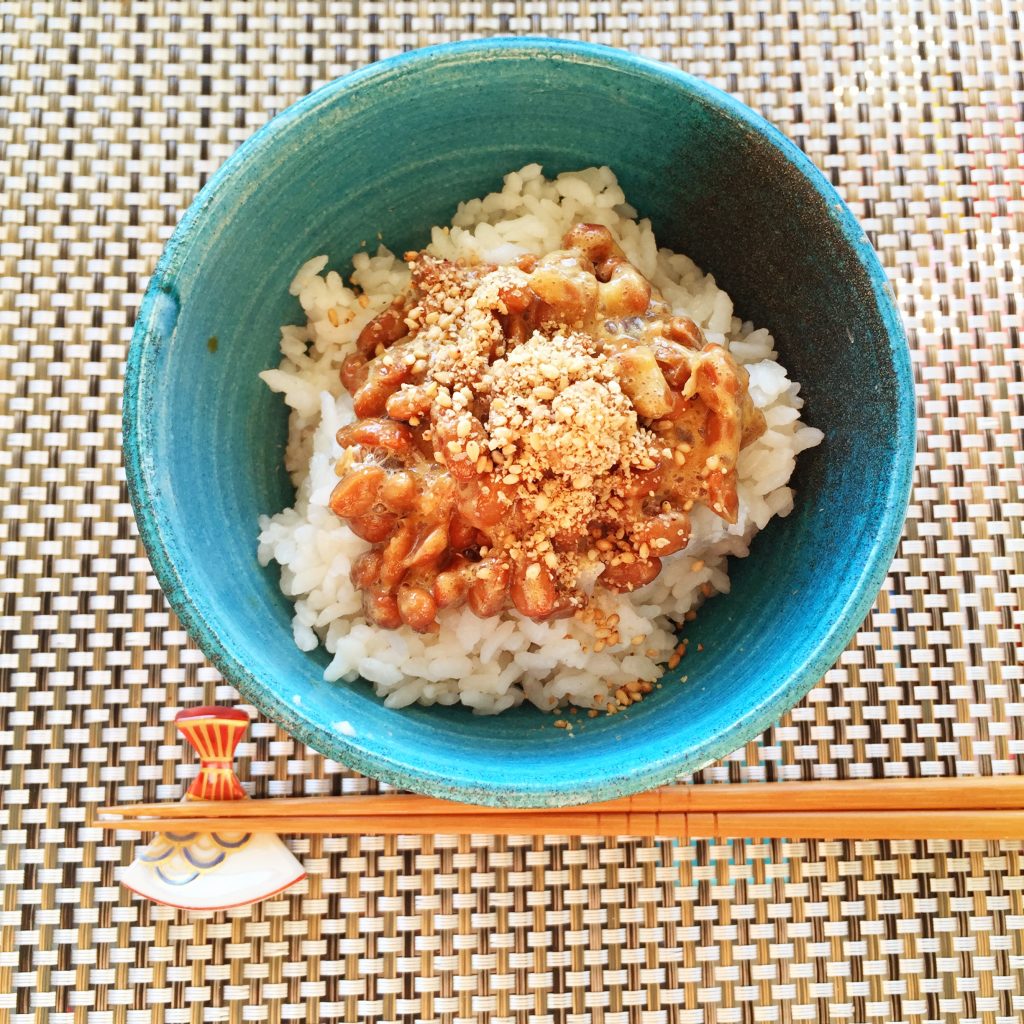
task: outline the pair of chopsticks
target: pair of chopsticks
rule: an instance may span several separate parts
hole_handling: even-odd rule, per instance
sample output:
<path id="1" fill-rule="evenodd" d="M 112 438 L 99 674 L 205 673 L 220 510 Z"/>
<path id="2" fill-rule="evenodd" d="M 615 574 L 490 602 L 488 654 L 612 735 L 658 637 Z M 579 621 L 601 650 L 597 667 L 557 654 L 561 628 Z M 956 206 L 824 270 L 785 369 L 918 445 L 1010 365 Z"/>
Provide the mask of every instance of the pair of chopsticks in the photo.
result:
<path id="1" fill-rule="evenodd" d="M 147 832 L 228 831 L 314 835 L 477 834 L 587 836 L 635 835 L 677 837 L 684 841 L 694 837 L 821 839 L 1024 839 L 1024 776 L 1005 777 L 724 784 L 675 786 L 601 803 L 548 809 L 513 809 L 470 805 L 405 794 L 124 805 L 101 809 L 96 824 L 107 829 Z"/>

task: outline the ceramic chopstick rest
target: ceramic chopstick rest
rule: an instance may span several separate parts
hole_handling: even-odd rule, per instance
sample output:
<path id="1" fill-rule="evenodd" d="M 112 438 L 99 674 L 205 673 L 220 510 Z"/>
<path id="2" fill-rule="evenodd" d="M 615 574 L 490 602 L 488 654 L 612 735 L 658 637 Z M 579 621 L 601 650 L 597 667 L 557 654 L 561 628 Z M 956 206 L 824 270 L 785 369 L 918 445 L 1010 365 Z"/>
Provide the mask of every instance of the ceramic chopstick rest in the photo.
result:
<path id="1" fill-rule="evenodd" d="M 303 867 L 279 836 L 268 833 L 182 831 L 158 834 L 125 871 L 120 880 L 127 888 L 157 903 L 190 910 L 220 910 L 254 903 L 283 891 L 306 876 Z M 200 756 L 200 770 L 185 796 L 186 801 L 247 799 L 233 766 L 234 751 L 249 726 L 249 715 L 237 708 L 201 707 L 181 711 L 175 718 L 176 727 Z"/>

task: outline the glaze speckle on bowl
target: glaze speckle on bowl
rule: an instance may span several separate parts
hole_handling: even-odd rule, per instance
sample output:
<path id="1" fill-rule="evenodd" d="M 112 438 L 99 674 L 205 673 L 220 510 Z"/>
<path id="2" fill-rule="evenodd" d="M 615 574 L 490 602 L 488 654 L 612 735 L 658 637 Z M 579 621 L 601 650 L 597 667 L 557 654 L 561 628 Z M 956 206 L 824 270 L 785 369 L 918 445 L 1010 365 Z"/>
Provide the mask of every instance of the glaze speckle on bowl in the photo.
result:
<path id="1" fill-rule="evenodd" d="M 696 768 L 748 741 L 794 704 L 834 661 L 867 612 L 894 552 L 907 502 L 914 451 L 913 392 L 909 357 L 890 289 L 864 234 L 829 184 L 800 151 L 744 106 L 687 74 L 617 51 L 585 44 L 521 39 L 463 43 L 414 52 L 351 74 L 296 103 L 253 137 L 225 164 L 188 210 L 154 274 L 131 343 L 125 394 L 125 452 L 130 491 L 144 542 L 169 601 L 210 659 L 251 701 L 303 742 L 361 771 L 414 790 L 481 803 L 537 806 L 584 802 L 639 791 Z M 803 385 L 805 419 L 824 430 L 827 440 L 798 463 L 796 510 L 758 535 L 749 558 L 732 566 L 733 593 L 709 603 L 691 629 L 694 651 L 645 702 L 615 717 L 590 720 L 570 737 L 535 709 L 519 708 L 495 718 L 475 717 L 464 709 L 385 708 L 365 685 L 323 682 L 324 655 L 302 653 L 292 642 L 289 603 L 255 557 L 256 515 L 292 499 L 281 459 L 287 412 L 256 376 L 277 362 L 278 325 L 299 317 L 286 285 L 310 251 L 343 256 L 381 237 L 396 252 L 424 245 L 430 225 L 449 221 L 458 200 L 492 190 L 506 171 L 535 160 L 551 172 L 607 163 L 662 243 L 691 256 L 728 290 L 741 316 L 771 325 L 782 361 Z"/>

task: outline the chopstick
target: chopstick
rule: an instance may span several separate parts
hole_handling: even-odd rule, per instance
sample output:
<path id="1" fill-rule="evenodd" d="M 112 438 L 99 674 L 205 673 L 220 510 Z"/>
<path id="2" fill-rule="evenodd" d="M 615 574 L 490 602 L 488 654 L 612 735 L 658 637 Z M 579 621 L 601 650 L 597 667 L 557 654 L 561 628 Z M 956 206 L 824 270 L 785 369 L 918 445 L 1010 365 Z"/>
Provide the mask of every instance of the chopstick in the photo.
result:
<path id="1" fill-rule="evenodd" d="M 559 815 L 602 812 L 771 811 L 939 810 L 959 807 L 1024 809 L 1024 776 L 987 777 L 690 785 L 665 787 L 619 799 L 551 809 Z M 498 814 L 530 815 L 544 809 L 491 807 L 454 802 L 412 794 L 388 793 L 373 795 L 274 798 L 254 800 L 132 804 L 102 808 L 96 813 L 126 817 L 155 816 L 169 817 L 354 816 L 421 814 L 488 816 Z"/>
<path id="2" fill-rule="evenodd" d="M 120 815 L 120 820 L 99 820 L 95 824 L 108 829 L 146 831 L 226 830 L 316 834 L 465 834 L 644 835 L 809 838 L 1024 838 L 1024 776 L 982 777 L 674 786 L 602 803 L 547 809 L 485 807 L 405 794 L 230 801 L 138 804 L 100 809 L 99 815 Z"/>
<path id="3" fill-rule="evenodd" d="M 476 818 L 465 815 L 419 815 L 329 818 L 321 816 L 222 818 L 197 817 L 103 821 L 96 823 L 108 830 L 186 834 L 199 831 L 238 832 L 269 832 L 279 834 L 332 835 L 362 834 L 373 835 L 474 834 L 585 836 L 666 836 L 686 841 L 693 837 L 820 839 L 1024 839 L 1024 811 L 945 811 L 888 811 L 668 813 L 606 813 L 563 815 L 550 811 L 527 814 L 494 814 Z"/>

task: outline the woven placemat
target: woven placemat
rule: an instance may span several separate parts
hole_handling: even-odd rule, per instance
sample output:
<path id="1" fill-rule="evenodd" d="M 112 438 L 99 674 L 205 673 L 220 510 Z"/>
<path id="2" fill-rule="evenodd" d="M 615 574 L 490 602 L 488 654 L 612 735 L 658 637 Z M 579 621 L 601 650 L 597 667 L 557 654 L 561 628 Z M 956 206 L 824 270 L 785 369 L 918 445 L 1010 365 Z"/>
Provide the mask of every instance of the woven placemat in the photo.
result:
<path id="1" fill-rule="evenodd" d="M 121 379 L 130 330 L 148 274 L 177 219 L 208 175 L 262 122 L 321 82 L 408 47 L 497 32 L 560 35 L 626 47 L 706 77 L 766 115 L 809 152 L 856 211 L 886 265 L 911 334 L 921 420 L 916 485 L 903 543 L 875 608 L 837 665 L 803 703 L 758 741 L 704 772 L 700 781 L 1018 773 L 1024 748 L 1020 649 L 1024 576 L 1021 257 L 1024 246 L 1024 63 L 1020 8 L 993 0 L 835 5 L 805 0 L 676 4 L 670 0 L 459 0 L 277 3 L 0 3 L 0 131 L 3 221 L 0 320 L 0 548 L 1 790 L 5 851 L 0 948 L 0 1020 L 83 1024 L 303 1020 L 614 1024 L 810 1021 L 1010 1024 L 1024 1018 L 1024 882 L 1021 844 L 574 840 L 551 837 L 313 838 L 292 843 L 310 873 L 306 884 L 258 907 L 211 915 L 182 914 L 138 900 L 116 882 L 134 849 L 86 826 L 92 808 L 110 801 L 177 798 L 194 768 L 169 724 L 179 706 L 237 700 L 169 614 L 134 531 L 119 452 Z M 372 786 L 257 719 L 242 750 L 242 773 L 259 795 L 361 790 Z"/>

